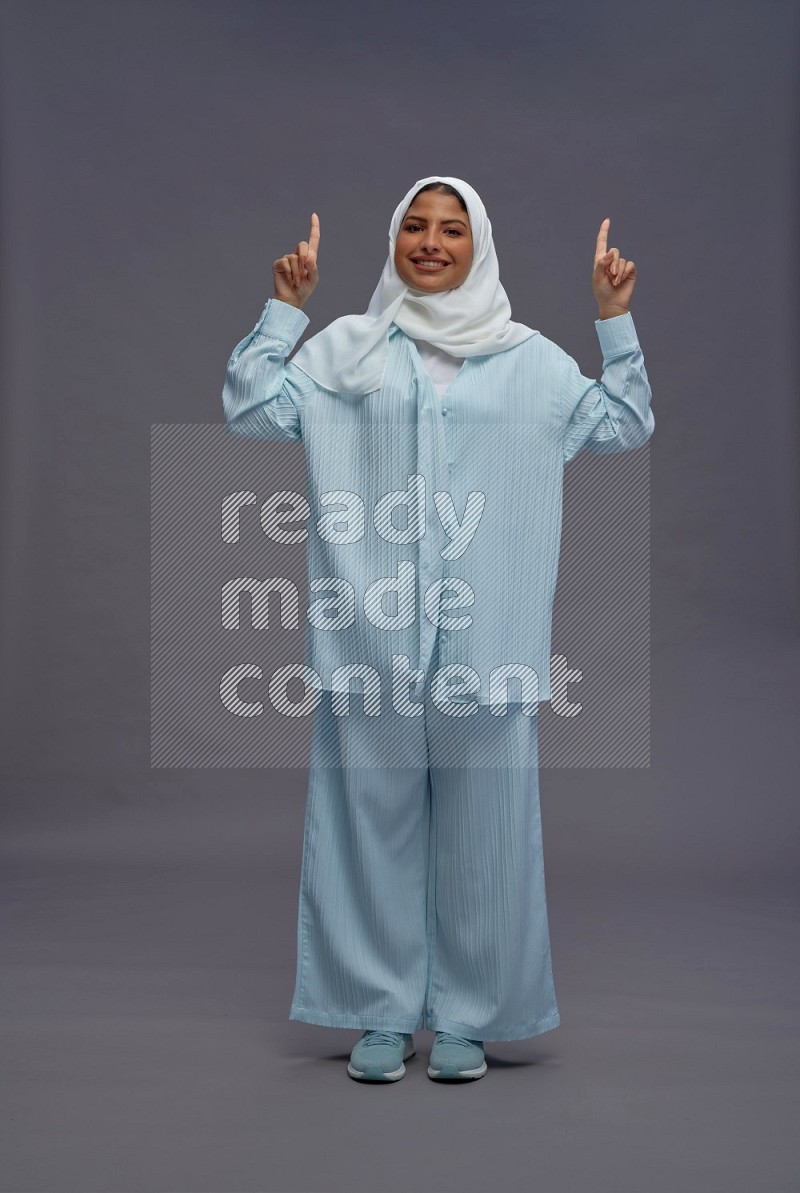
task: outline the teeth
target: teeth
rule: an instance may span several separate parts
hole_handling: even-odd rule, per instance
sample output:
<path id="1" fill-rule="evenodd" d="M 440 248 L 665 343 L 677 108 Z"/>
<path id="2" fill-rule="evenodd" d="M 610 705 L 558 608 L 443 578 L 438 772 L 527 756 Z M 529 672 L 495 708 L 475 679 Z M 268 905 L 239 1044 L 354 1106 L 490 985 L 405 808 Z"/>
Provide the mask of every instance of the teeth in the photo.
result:
<path id="1" fill-rule="evenodd" d="M 425 268 L 440 269 L 445 267 L 446 263 L 442 262 L 422 261 L 416 261 L 415 264 Z"/>

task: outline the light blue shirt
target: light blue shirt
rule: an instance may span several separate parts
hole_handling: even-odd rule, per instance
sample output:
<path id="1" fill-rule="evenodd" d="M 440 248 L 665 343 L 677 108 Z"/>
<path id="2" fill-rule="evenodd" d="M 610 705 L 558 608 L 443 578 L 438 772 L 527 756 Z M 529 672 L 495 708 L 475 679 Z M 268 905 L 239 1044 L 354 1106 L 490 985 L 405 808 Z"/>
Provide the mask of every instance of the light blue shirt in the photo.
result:
<path id="1" fill-rule="evenodd" d="M 604 360 L 600 381 L 582 375 L 575 360 L 539 332 L 505 352 L 468 358 L 440 396 L 412 340 L 395 325 L 390 328 L 388 358 L 380 389 L 363 396 L 327 391 L 286 359 L 310 320 L 302 311 L 270 298 L 254 330 L 236 346 L 228 362 L 222 398 L 227 429 L 236 435 L 302 440 L 307 470 L 309 592 L 305 663 L 315 671 L 326 691 L 338 686 L 332 670 L 351 663 L 374 668 L 390 693 L 400 656 L 417 676 L 410 696 L 417 698 L 439 633 L 438 668 L 450 667 L 451 684 L 460 676 L 472 701 L 489 704 L 491 672 L 506 665 L 536 672 L 538 700 L 549 700 L 552 611 L 560 547 L 564 465 L 585 448 L 594 453 L 624 452 L 642 446 L 654 431 L 651 392 L 632 314 L 594 321 Z M 531 690 L 508 684 L 509 702 Z M 295 529 L 303 511 L 285 512 Z"/>

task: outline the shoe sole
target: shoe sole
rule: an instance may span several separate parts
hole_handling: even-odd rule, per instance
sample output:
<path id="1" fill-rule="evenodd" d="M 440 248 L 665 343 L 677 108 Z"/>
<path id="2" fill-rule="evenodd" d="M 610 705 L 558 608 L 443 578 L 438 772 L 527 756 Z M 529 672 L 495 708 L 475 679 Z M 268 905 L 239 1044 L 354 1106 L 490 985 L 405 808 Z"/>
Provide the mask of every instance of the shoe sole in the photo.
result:
<path id="1" fill-rule="evenodd" d="M 402 1061 L 398 1069 L 388 1072 L 378 1069 L 357 1070 L 349 1061 L 347 1068 L 348 1075 L 356 1080 L 370 1082 L 390 1082 L 400 1080 L 405 1074 L 405 1066 Z M 415 1049 L 404 1056 L 404 1060 L 411 1059 L 416 1053 Z"/>
<path id="2" fill-rule="evenodd" d="M 446 1066 L 440 1069 L 435 1069 L 429 1065 L 427 1071 L 428 1076 L 434 1080 L 452 1081 L 473 1080 L 480 1078 L 486 1074 L 488 1066 L 485 1059 L 481 1066 L 477 1068 L 469 1070 L 460 1070 L 454 1067 L 450 1067 Z"/>

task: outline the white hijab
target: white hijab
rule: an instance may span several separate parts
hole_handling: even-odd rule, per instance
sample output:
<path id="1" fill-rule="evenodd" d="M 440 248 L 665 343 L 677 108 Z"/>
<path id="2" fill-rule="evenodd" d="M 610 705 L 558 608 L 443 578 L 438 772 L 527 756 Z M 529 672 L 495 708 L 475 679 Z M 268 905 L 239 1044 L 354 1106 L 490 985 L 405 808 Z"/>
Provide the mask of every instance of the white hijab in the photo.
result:
<path id="1" fill-rule="evenodd" d="M 511 306 L 499 278 L 499 266 L 493 242 L 491 224 L 480 196 L 471 186 L 459 178 L 434 176 L 417 181 L 395 210 L 389 229 L 389 256 L 365 314 L 341 316 L 305 343 L 292 358 L 292 363 L 326 389 L 341 393 L 367 394 L 381 387 L 388 354 L 388 334 L 392 322 L 413 339 L 423 340 L 459 358 L 502 352 L 537 334 L 531 327 L 510 321 Z M 473 256 L 469 275 L 459 287 L 439 293 L 424 293 L 410 288 L 400 277 L 394 262 L 395 240 L 408 207 L 420 188 L 431 182 L 446 182 L 461 193 L 467 206 L 473 241 Z"/>

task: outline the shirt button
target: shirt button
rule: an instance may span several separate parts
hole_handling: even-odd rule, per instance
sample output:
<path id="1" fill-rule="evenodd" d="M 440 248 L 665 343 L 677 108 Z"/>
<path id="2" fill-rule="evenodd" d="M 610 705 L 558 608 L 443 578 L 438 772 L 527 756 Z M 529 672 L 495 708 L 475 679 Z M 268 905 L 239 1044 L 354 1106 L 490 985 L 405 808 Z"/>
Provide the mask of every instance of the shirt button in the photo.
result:
<path id="1" fill-rule="evenodd" d="M 442 407 L 442 416 L 446 416 L 448 412 L 448 408 L 446 407 Z"/>

